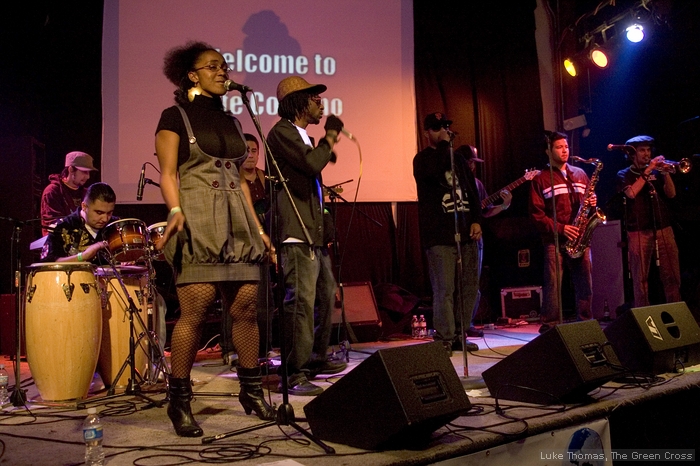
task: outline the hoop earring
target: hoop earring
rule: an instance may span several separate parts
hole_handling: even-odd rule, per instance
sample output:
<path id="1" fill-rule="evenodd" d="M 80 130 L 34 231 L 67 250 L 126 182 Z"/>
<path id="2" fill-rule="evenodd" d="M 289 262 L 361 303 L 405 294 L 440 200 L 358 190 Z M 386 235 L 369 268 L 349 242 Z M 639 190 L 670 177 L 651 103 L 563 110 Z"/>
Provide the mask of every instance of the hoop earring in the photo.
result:
<path id="1" fill-rule="evenodd" d="M 188 99 L 191 103 L 193 101 L 196 95 L 201 95 L 202 91 L 200 87 L 199 86 L 199 82 L 195 83 L 193 87 L 189 88 L 187 92 Z"/>

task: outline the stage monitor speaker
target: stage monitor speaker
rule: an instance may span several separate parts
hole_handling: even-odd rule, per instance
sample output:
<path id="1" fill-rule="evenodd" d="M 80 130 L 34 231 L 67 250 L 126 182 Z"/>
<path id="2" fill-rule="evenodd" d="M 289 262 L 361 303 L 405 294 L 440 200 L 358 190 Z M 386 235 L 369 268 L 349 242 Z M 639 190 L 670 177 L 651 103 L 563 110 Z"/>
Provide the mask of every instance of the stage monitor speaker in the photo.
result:
<path id="1" fill-rule="evenodd" d="M 373 290 L 370 282 L 358 282 L 356 283 L 341 283 L 343 294 L 346 321 L 350 326 L 355 337 L 355 341 L 351 338 L 347 338 L 352 342 L 363 342 L 377 341 L 381 335 L 382 324 Z M 335 329 L 342 323 L 341 304 L 338 299 L 331 315 L 332 323 Z M 332 335 L 337 337 L 338 331 L 333 331 Z"/>
<path id="2" fill-rule="evenodd" d="M 415 445 L 429 440 L 431 433 L 469 410 L 471 405 L 457 374 L 441 342 L 432 342 L 400 347 L 378 350 L 304 407 L 306 417 L 313 434 L 321 439 L 364 449 L 388 448 L 403 445 Z"/>
<path id="3" fill-rule="evenodd" d="M 593 320 L 558 325 L 533 340 L 482 373 L 485 382 L 493 398 L 526 402 L 545 405 L 562 402 L 572 402 L 585 401 L 588 393 L 618 375 L 620 362 L 612 349 L 605 344 L 607 340 L 598 322 Z"/>
<path id="4" fill-rule="evenodd" d="M 657 374 L 671 372 L 700 363 L 700 328 L 685 302 L 674 303 L 634 308 L 624 313 L 606 327 L 604 332 L 613 347 L 623 366 L 634 372 Z"/>

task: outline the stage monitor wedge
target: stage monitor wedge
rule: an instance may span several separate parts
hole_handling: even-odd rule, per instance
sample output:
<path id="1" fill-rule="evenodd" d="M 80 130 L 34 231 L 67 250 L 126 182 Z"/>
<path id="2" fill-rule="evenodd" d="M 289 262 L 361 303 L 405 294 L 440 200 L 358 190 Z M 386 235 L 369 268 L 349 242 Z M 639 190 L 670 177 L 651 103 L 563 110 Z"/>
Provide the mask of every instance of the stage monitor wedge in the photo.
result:
<path id="1" fill-rule="evenodd" d="M 320 439 L 365 449 L 389 448 L 399 445 L 415 446 L 429 440 L 432 432 L 468 411 L 471 405 L 453 365 L 440 341 L 379 350 L 373 354 L 304 407 L 306 418 L 313 434 Z"/>
<path id="2" fill-rule="evenodd" d="M 587 394 L 619 374 L 619 360 L 610 346 L 605 344 L 607 339 L 596 319 L 558 325 L 533 340 L 485 371 L 482 375 L 491 395 L 495 398 L 546 405 L 563 402 L 574 402 L 585 401 Z"/>
<path id="3" fill-rule="evenodd" d="M 644 373 L 653 375 L 681 370 L 685 367 L 700 364 L 700 328 L 685 302 L 673 303 L 633 308 L 620 316 L 606 327 L 604 331 L 624 367 L 634 372 Z"/>

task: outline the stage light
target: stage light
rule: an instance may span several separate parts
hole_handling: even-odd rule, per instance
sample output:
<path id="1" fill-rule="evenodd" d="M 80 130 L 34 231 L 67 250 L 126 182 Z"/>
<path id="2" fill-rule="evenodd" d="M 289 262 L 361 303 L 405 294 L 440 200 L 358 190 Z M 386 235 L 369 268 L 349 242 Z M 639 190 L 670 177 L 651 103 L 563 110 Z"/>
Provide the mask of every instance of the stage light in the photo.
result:
<path id="1" fill-rule="evenodd" d="M 643 28 L 640 24 L 636 24 L 629 26 L 626 30 L 626 36 L 629 41 L 635 43 L 639 42 L 644 39 L 644 33 Z"/>
<path id="2" fill-rule="evenodd" d="M 590 59 L 597 67 L 601 68 L 605 68 L 608 66 L 609 62 L 608 56 L 604 50 L 596 46 L 596 47 L 592 48 L 589 54 Z"/>
<path id="3" fill-rule="evenodd" d="M 573 60 L 569 58 L 568 58 L 564 60 L 564 66 L 566 71 L 573 77 L 577 76 L 577 71 L 576 66 Z"/>

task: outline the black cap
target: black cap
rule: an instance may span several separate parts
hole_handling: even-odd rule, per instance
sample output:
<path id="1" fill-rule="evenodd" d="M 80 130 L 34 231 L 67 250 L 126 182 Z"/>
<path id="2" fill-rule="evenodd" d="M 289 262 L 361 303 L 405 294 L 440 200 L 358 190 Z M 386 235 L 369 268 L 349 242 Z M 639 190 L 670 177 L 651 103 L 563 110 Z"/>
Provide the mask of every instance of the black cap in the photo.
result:
<path id="1" fill-rule="evenodd" d="M 452 124 L 452 121 L 447 118 L 447 116 L 442 113 L 438 112 L 434 112 L 426 116 L 424 122 L 424 130 L 432 129 L 436 130 L 445 127 L 445 128 Z"/>

